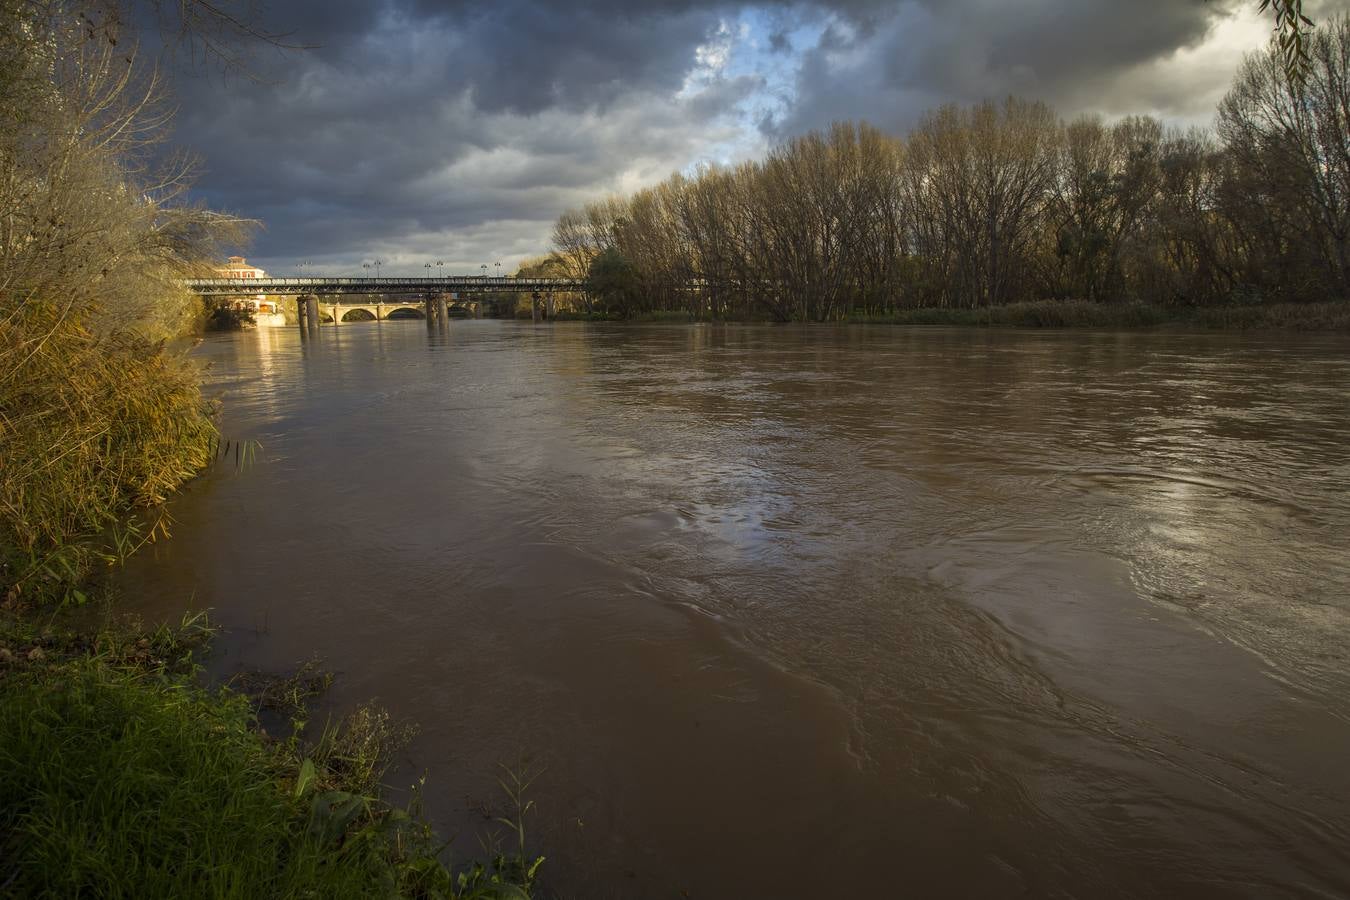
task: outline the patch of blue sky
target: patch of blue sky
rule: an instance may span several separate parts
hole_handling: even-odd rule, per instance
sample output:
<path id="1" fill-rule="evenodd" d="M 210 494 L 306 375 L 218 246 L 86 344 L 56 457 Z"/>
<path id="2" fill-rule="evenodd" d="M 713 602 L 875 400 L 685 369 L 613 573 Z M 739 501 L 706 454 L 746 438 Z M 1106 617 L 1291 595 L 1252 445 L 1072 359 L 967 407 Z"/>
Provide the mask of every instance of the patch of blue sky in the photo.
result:
<path id="1" fill-rule="evenodd" d="M 677 98 L 691 103 L 713 91 L 730 87 L 740 96 L 719 115 L 728 128 L 718 129 L 719 138 L 708 142 L 684 170 L 687 175 L 708 164 L 727 166 L 764 155 L 773 123 L 788 113 L 796 100 L 803 51 L 816 46 L 835 16 L 791 8 L 770 9 L 747 7 L 721 20 L 718 26 L 695 51 L 693 63 Z"/>

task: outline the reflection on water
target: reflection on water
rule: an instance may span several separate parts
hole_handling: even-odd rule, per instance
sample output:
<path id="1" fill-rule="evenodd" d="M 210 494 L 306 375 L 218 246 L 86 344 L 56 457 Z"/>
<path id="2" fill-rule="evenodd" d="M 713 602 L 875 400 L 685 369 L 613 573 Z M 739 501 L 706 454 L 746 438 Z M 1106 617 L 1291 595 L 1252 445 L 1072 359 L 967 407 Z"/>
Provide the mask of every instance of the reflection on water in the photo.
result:
<path id="1" fill-rule="evenodd" d="M 428 772 L 430 810 L 471 851 L 498 764 L 530 755 L 543 765 L 534 835 L 554 888 L 568 896 L 836 896 L 869 888 L 878 896 L 1334 896 L 1350 892 L 1350 365 L 1344 340 L 1163 334 L 1047 333 L 893 328 L 581 327 L 457 321 L 443 337 L 417 324 L 344 325 L 304 344 L 290 328 L 211 339 L 199 349 L 225 399 L 224 434 L 263 442 L 259 464 L 243 475 L 217 472 L 174 501 L 175 536 L 126 572 L 136 606 L 152 618 L 208 606 L 227 631 L 217 668 L 285 667 L 318 651 L 339 674 L 332 712 L 371 697 L 423 727 L 395 774 L 402 785 Z"/>

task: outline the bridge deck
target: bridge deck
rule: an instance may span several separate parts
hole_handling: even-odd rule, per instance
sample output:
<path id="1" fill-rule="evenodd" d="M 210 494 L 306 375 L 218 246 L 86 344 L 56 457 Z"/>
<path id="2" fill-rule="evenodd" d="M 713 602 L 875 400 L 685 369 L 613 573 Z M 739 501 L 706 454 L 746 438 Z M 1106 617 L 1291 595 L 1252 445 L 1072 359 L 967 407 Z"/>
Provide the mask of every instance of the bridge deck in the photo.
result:
<path id="1" fill-rule="evenodd" d="M 582 291 L 585 283 L 576 279 L 463 276 L 458 277 L 400 278 L 332 278 L 314 277 L 292 278 L 221 278 L 185 280 L 184 284 L 190 290 L 202 296 L 256 294 L 293 295 L 470 293 L 538 293 Z"/>

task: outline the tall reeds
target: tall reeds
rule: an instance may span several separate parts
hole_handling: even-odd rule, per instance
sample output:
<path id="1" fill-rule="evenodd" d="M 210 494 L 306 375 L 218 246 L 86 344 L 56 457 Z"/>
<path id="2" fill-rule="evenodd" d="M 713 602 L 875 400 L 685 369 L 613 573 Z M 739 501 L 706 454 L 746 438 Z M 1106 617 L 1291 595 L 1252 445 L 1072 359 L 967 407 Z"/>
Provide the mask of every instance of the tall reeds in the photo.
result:
<path id="1" fill-rule="evenodd" d="M 238 240 L 247 224 L 182 202 L 192 166 L 181 158 L 159 165 L 150 149 L 166 135 L 169 121 L 155 73 L 111 27 L 89 29 L 84 7 L 61 0 L 0 0 L 0 290 L 0 584 L 5 590 L 71 598 L 75 585 L 98 560 L 115 558 L 129 546 L 125 533 L 108 535 L 133 509 L 156 504 L 209 462 L 215 432 L 194 371 L 164 343 L 191 326 L 201 307 L 176 281 L 216 253 L 218 242 Z"/>

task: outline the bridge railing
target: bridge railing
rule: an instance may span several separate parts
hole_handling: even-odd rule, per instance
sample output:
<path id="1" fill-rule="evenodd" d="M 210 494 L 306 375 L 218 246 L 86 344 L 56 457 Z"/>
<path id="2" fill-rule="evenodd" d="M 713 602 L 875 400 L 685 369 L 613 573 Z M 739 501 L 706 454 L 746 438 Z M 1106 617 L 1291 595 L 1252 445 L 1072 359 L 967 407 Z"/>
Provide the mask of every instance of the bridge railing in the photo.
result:
<path id="1" fill-rule="evenodd" d="M 466 283 L 488 286 L 549 285 L 579 287 L 585 283 L 580 280 L 563 278 L 524 278 L 481 276 L 425 277 L 398 278 L 394 277 L 366 278 L 358 277 L 292 277 L 242 278 L 209 278 L 185 279 L 184 284 L 191 286 L 224 286 L 245 287 L 264 284 L 300 287 L 332 285 L 336 284 L 356 286 L 385 286 L 411 284 L 429 287 Z"/>

